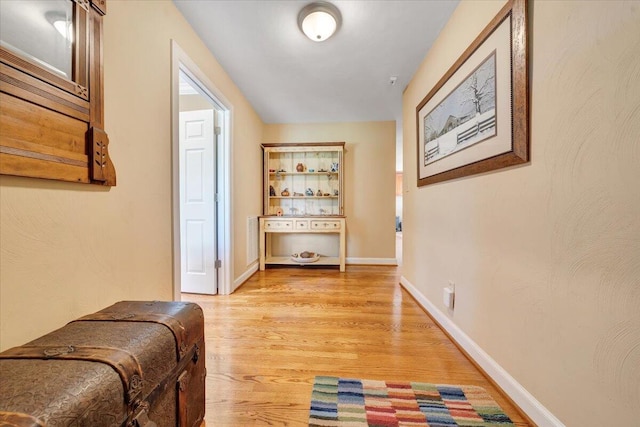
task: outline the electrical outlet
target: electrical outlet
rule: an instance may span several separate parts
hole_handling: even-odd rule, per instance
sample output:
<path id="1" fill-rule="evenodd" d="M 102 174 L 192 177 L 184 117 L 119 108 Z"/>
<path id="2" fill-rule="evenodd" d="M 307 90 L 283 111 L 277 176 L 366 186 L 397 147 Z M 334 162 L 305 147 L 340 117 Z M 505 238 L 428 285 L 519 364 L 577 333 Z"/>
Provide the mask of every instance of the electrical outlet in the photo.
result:
<path id="1" fill-rule="evenodd" d="M 455 294 L 454 289 L 450 286 L 443 288 L 443 303 L 448 309 L 452 309 L 454 308 L 454 304 Z"/>

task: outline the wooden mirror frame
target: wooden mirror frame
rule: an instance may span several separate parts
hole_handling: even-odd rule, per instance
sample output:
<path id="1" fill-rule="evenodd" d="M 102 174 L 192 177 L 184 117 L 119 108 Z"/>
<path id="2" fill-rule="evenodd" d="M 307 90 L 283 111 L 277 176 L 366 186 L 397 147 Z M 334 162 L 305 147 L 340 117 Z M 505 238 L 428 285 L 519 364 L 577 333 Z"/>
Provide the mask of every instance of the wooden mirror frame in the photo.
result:
<path id="1" fill-rule="evenodd" d="M 108 137 L 104 129 L 102 19 L 107 9 L 106 0 L 68 0 L 73 2 L 74 38 L 72 57 L 72 78 L 68 80 L 50 71 L 33 61 L 0 46 L 0 174 L 22 176 L 112 186 L 116 185 L 116 173 L 108 151 Z"/>

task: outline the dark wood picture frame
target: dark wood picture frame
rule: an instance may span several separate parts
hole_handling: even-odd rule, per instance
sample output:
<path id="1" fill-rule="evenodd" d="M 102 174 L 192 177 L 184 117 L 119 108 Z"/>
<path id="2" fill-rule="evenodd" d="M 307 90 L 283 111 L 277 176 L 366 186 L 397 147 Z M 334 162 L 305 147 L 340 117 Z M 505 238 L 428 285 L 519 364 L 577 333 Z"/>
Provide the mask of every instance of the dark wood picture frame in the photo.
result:
<path id="1" fill-rule="evenodd" d="M 495 170 L 514 165 L 529 162 L 529 79 L 528 38 L 528 0 L 510 0 L 491 21 L 418 105 L 416 109 L 417 165 L 417 187 Z M 510 147 L 503 152 L 431 174 L 424 173 L 423 169 L 427 168 L 427 157 L 425 153 L 424 128 L 420 116 L 426 114 L 423 109 L 434 96 L 442 97 L 441 88 L 452 78 L 461 79 L 459 70 L 501 25 L 510 18 L 510 54 L 511 118 Z M 456 156 L 458 152 L 452 152 L 451 157 Z M 482 140 L 477 145 L 483 144 Z"/>
<path id="2" fill-rule="evenodd" d="M 72 47 L 71 78 L 64 78 L 36 62 L 4 46 L 0 46 L 0 174 L 22 176 L 112 186 L 116 184 L 115 169 L 108 153 L 109 140 L 104 128 L 104 112 L 102 20 L 107 10 L 107 0 L 69 0 L 73 7 L 74 41 Z"/>

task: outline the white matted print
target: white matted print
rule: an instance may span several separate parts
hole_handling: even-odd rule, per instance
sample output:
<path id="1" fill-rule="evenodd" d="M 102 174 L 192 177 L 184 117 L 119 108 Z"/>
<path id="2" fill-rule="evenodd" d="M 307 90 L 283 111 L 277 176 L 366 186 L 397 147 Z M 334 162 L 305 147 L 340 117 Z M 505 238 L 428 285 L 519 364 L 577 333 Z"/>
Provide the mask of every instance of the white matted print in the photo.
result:
<path id="1" fill-rule="evenodd" d="M 503 9 L 416 108 L 418 186 L 482 172 L 528 161 L 528 96 L 526 72 L 526 26 L 521 26 L 525 21 L 527 1 L 522 0 L 512 0 Z M 514 114 L 518 131 L 518 147 L 514 151 Z M 519 105 L 526 106 L 514 112 L 514 94 Z"/>

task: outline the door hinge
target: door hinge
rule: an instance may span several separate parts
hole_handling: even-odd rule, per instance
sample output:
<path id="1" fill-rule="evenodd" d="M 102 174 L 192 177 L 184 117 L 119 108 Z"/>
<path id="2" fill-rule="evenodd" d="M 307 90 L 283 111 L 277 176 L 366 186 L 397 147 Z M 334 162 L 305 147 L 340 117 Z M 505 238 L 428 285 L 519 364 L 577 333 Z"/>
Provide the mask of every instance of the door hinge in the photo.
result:
<path id="1" fill-rule="evenodd" d="M 217 269 L 221 268 L 222 264 L 221 265 L 221 261 L 222 260 L 218 259 L 216 261 L 215 259 L 214 267 Z"/>
<path id="2" fill-rule="evenodd" d="M 215 125 L 214 130 L 215 135 L 220 135 L 221 133 L 221 127 L 217 126 L 216 127 Z"/>

